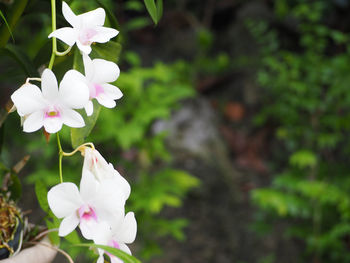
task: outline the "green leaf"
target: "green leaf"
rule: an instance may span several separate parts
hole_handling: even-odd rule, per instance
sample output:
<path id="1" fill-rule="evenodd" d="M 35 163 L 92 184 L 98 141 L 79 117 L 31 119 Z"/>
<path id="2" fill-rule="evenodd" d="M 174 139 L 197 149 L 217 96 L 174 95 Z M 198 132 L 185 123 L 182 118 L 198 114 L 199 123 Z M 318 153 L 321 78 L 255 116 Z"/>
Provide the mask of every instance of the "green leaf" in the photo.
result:
<path id="1" fill-rule="evenodd" d="M 7 28 L 10 34 L 13 41 L 14 43 L 14 39 L 11 28 L 10 27 L 2 11 L 0 9 L 0 16 L 4 21 Z"/>
<path id="2" fill-rule="evenodd" d="M 22 186 L 20 181 L 17 175 L 13 173 L 11 173 L 10 180 L 10 182 L 8 186 L 8 190 L 11 194 L 11 199 L 15 201 L 18 201 L 22 194 Z"/>
<path id="3" fill-rule="evenodd" d="M 49 207 L 47 199 L 47 189 L 45 185 L 41 180 L 37 180 L 35 183 L 35 192 L 40 206 L 44 211 L 48 213 L 49 211 Z"/>
<path id="4" fill-rule="evenodd" d="M 155 24 L 159 23 L 158 22 L 158 15 L 157 15 L 158 13 L 156 5 L 154 0 L 144 0 L 145 5 L 151 17 Z"/>
<path id="5" fill-rule="evenodd" d="M 84 143 L 86 138 L 91 132 L 95 125 L 100 112 L 101 107 L 97 102 L 95 99 L 93 102 L 94 106 L 94 110 L 92 116 L 84 116 L 85 126 L 81 128 L 71 128 L 71 141 L 73 148 L 75 148 Z"/>
<path id="6" fill-rule="evenodd" d="M 157 0 L 157 21 L 158 23 L 161 17 L 162 17 L 163 11 L 163 0 Z"/>
<path id="7" fill-rule="evenodd" d="M 73 246 L 87 247 L 91 247 L 98 248 L 102 249 L 111 254 L 117 257 L 123 261 L 125 263 L 141 263 L 141 261 L 123 251 L 119 249 L 103 245 L 99 245 L 92 243 L 87 243 L 89 244 L 83 243 L 79 243 L 81 244 L 76 244 Z"/>
<path id="8" fill-rule="evenodd" d="M 92 58 L 98 57 L 99 58 L 106 59 L 113 62 L 118 63 L 120 54 L 122 49 L 122 47 L 118 42 L 112 41 L 107 42 L 109 43 L 98 44 L 98 43 L 93 45 L 92 48 Z"/>
<path id="9" fill-rule="evenodd" d="M 51 243 L 56 246 L 59 246 L 60 242 L 60 238 L 57 231 L 52 231 L 54 232 L 50 232 L 48 235 Z M 52 223 L 49 219 L 45 220 L 47 225 L 48 229 L 53 229 L 58 228 L 59 224 L 59 223 L 58 219 L 54 218 L 53 217 L 54 221 Z"/>

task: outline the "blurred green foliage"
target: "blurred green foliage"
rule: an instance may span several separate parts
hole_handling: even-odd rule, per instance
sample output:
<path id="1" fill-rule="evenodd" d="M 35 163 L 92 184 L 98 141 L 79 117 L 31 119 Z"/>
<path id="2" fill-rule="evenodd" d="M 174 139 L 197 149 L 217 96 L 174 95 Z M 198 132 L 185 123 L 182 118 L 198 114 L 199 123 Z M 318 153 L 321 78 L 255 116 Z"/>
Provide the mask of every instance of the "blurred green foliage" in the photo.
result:
<path id="1" fill-rule="evenodd" d="M 348 136 L 350 129 L 350 92 L 349 88 L 350 78 L 350 49 L 349 36 L 327 24 L 327 18 L 335 9 L 331 1 L 283 1 L 275 2 L 276 23 L 283 24 L 292 21 L 288 32 L 295 32 L 290 36 L 265 21 L 249 21 L 247 25 L 260 44 L 261 65 L 257 73 L 257 80 L 264 92 L 261 111 L 255 119 L 257 125 L 269 124 L 276 127 L 276 136 L 279 141 L 279 148 L 275 153 L 277 161 L 274 165 L 276 173 L 271 187 L 254 190 L 252 194 L 253 201 L 265 212 L 260 220 L 265 224 L 269 221 L 275 222 L 274 218 L 279 217 L 288 222 L 287 236 L 293 236 L 301 239 L 306 243 L 305 262 L 324 262 L 350 262 L 349 246 L 350 238 L 350 165 L 349 161 L 350 143 Z"/>

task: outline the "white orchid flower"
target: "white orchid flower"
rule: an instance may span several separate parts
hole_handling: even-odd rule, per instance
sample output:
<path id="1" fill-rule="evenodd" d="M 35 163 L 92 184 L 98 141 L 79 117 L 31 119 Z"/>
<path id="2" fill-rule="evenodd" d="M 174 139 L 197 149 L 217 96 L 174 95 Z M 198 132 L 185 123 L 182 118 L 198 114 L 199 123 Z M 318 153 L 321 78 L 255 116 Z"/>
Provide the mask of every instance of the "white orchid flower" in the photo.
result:
<path id="1" fill-rule="evenodd" d="M 83 108 L 89 100 L 89 91 L 87 86 L 84 81 L 84 76 L 76 70 L 69 70 L 64 76 L 60 84 L 59 89 L 55 75 L 50 69 L 45 69 L 42 75 L 41 82 L 41 90 L 34 84 L 26 83 L 12 94 L 11 98 L 17 109 L 18 114 L 24 119 L 23 128 L 24 132 L 35 132 L 43 126 L 48 133 L 56 133 L 61 129 L 63 124 L 72 127 L 83 127 L 85 124 L 83 119 L 79 113 L 73 110 Z"/>
<path id="2" fill-rule="evenodd" d="M 86 81 L 90 91 L 90 100 L 85 107 L 86 112 L 88 116 L 91 116 L 93 112 L 93 106 L 92 99 L 96 99 L 100 104 L 108 108 L 112 108 L 116 106 L 115 100 L 120 99 L 123 95 L 119 88 L 108 83 L 113 82 L 119 77 L 120 72 L 119 67 L 115 63 L 101 59 L 97 59 L 91 60 L 88 55 L 83 55 L 83 59 L 85 71 Z"/>
<path id="3" fill-rule="evenodd" d="M 59 184 L 50 189 L 48 193 L 48 203 L 53 213 L 59 218 L 63 218 L 59 228 L 59 236 L 64 236 L 70 233 L 79 225 L 82 235 L 87 239 L 92 239 L 95 237 L 97 226 L 103 222 L 105 222 L 109 225 L 117 224 L 121 220 L 124 218 L 124 208 L 125 202 L 124 197 L 116 184 L 107 179 L 97 185 L 94 177 L 89 171 L 85 170 L 83 173 L 79 191 L 76 185 L 72 183 L 66 182 Z"/>
<path id="4" fill-rule="evenodd" d="M 126 244 L 130 244 L 130 243 L 134 242 L 136 236 L 137 228 L 137 223 L 133 212 L 128 212 L 124 218 L 115 225 L 111 227 L 104 223 L 99 225 L 94 239 L 95 244 L 106 245 L 112 247 L 117 248 L 131 255 L 132 254 L 129 248 Z M 101 249 L 98 249 L 99 253 L 99 257 L 96 263 L 103 263 L 104 261 L 103 254 L 106 253 L 110 258 L 112 263 L 123 263 L 123 261 L 109 253 Z"/>
<path id="5" fill-rule="evenodd" d="M 78 15 L 75 15 L 68 5 L 63 0 L 62 5 L 62 12 L 64 17 L 72 27 L 67 27 L 61 28 L 52 32 L 48 37 L 55 37 L 66 43 L 68 46 L 72 46 L 76 43 L 78 47 L 83 53 L 88 54 L 91 52 L 91 46 L 90 46 L 93 42 L 104 43 L 108 42 L 112 38 L 116 36 L 120 32 L 115 29 L 111 28 L 103 27 L 105 20 L 105 10 L 102 8 L 98 8 L 89 12 Z"/>
<path id="6" fill-rule="evenodd" d="M 121 176 L 117 170 L 115 170 L 112 164 L 107 162 L 97 150 L 86 147 L 84 154 L 84 158 L 83 171 L 86 170 L 93 174 L 98 183 L 102 183 L 105 180 L 111 180 L 115 184 L 119 186 L 119 188 L 122 192 L 124 199 L 127 200 L 130 194 L 131 189 L 129 184 L 125 178 Z"/>

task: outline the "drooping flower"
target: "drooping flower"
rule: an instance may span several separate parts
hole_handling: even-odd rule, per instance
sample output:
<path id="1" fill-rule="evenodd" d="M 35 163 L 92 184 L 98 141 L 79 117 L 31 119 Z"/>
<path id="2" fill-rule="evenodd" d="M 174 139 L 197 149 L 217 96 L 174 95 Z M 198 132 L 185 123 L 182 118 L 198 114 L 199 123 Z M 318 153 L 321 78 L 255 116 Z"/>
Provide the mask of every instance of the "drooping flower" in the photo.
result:
<path id="1" fill-rule="evenodd" d="M 132 254 L 129 248 L 126 244 L 133 243 L 135 239 L 137 230 L 137 223 L 133 212 L 128 212 L 123 219 L 113 226 L 111 227 L 106 224 L 100 224 L 96 233 L 94 240 L 95 244 L 106 245 L 112 247 L 117 248 L 131 255 Z M 104 263 L 103 254 L 106 253 L 110 258 L 112 263 L 123 263 L 123 261 L 109 253 L 101 249 L 98 249 L 99 253 L 99 257 L 97 263 Z"/>
<path id="2" fill-rule="evenodd" d="M 93 174 L 98 183 L 100 183 L 107 179 L 112 181 L 119 186 L 119 188 L 122 192 L 126 201 L 130 194 L 131 189 L 129 184 L 125 178 L 121 176 L 117 170 L 115 170 L 112 164 L 107 162 L 103 157 L 97 150 L 86 147 L 84 153 L 84 158 L 83 171 L 86 170 Z"/>
<path id="3" fill-rule="evenodd" d="M 96 184 L 96 180 L 92 174 L 89 171 L 85 170 L 82 177 L 79 191 L 76 185 L 72 183 L 66 182 L 59 184 L 50 189 L 48 193 L 48 205 L 57 218 L 63 218 L 59 228 L 59 236 L 64 236 L 70 233 L 79 225 L 82 235 L 87 239 L 92 239 L 95 237 L 97 226 L 104 222 L 109 225 L 113 225 L 116 224 L 124 218 L 124 211 L 125 199 L 118 185 L 108 179 L 105 180 L 99 184 Z"/>
<path id="4" fill-rule="evenodd" d="M 43 126 L 48 133 L 53 133 L 57 132 L 61 129 L 63 124 L 72 127 L 82 127 L 86 124 L 80 114 L 72 109 L 80 109 L 84 107 L 88 101 L 89 97 L 89 91 L 87 86 L 84 81 L 84 76 L 76 70 L 69 70 L 64 76 L 58 88 L 58 84 L 54 73 L 49 69 L 45 69 L 42 75 L 41 82 L 41 90 L 35 85 L 27 83 L 14 92 L 11 97 L 19 115 L 24 118 L 23 129 L 26 132 L 35 132 Z"/>
<path id="5" fill-rule="evenodd" d="M 123 95 L 119 88 L 108 83 L 113 82 L 119 77 L 120 72 L 119 67 L 115 63 L 101 59 L 97 59 L 91 60 L 88 55 L 83 55 L 83 59 L 85 71 L 86 81 L 90 91 L 90 100 L 85 108 L 87 115 L 90 116 L 93 112 L 93 106 L 92 99 L 96 99 L 100 104 L 108 108 L 112 108 L 116 106 L 115 100 L 120 99 Z"/>
<path id="6" fill-rule="evenodd" d="M 78 47 L 83 53 L 88 54 L 91 52 L 91 46 L 90 46 L 93 42 L 104 43 L 108 42 L 112 38 L 116 36 L 120 32 L 115 29 L 111 28 L 103 27 L 105 20 L 105 12 L 103 8 L 98 8 L 89 12 L 78 15 L 75 15 L 68 5 L 63 1 L 62 4 L 62 12 L 64 17 L 72 27 L 66 27 L 56 30 L 49 35 L 49 38 L 55 37 L 66 43 L 67 45 L 72 46 L 76 43 Z"/>

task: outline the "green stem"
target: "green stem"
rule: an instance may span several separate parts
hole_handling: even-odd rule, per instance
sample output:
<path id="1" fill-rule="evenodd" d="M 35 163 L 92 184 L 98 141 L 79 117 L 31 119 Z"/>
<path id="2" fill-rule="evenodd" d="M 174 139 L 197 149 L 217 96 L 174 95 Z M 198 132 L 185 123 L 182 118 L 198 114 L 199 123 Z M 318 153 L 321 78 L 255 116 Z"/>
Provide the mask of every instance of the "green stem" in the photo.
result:
<path id="1" fill-rule="evenodd" d="M 52 52 L 48 68 L 51 69 L 52 69 L 54 62 L 57 51 L 57 42 L 55 37 L 53 37 L 52 40 Z M 56 5 L 55 0 L 51 0 L 52 19 L 52 32 L 56 30 Z"/>
<path id="2" fill-rule="evenodd" d="M 60 140 L 59 134 L 57 131 L 56 135 L 57 137 L 57 141 L 59 152 L 59 171 L 60 183 L 64 182 L 63 181 L 62 164 L 63 151 L 62 148 Z"/>

